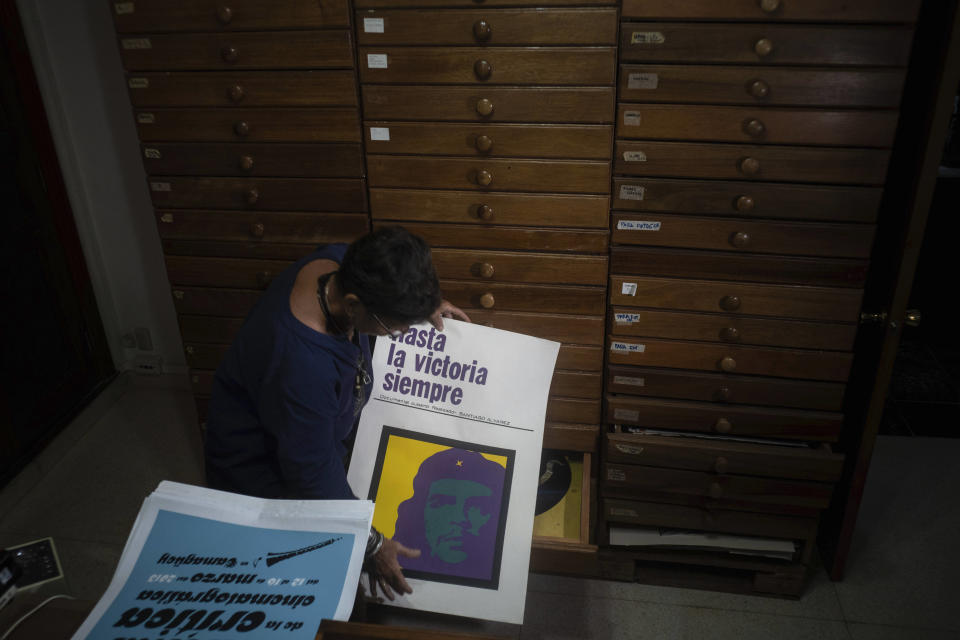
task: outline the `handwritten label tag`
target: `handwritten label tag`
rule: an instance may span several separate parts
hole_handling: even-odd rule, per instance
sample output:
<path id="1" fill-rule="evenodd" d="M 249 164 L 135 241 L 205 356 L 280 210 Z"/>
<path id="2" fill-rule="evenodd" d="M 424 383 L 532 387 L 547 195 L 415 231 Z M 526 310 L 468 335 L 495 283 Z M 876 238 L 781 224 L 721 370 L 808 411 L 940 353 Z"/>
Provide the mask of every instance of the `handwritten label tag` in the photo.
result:
<path id="1" fill-rule="evenodd" d="M 119 2 L 114 4 L 115 12 L 118 15 L 126 15 L 134 13 L 135 9 L 135 2 Z"/>
<path id="2" fill-rule="evenodd" d="M 631 36 L 631 44 L 650 44 L 657 45 L 665 43 L 665 37 L 662 32 L 633 32 Z"/>
<path id="3" fill-rule="evenodd" d="M 367 60 L 368 68 L 373 69 L 388 69 L 388 59 L 387 54 L 367 54 Z"/>
<path id="4" fill-rule="evenodd" d="M 644 151 L 627 151 L 623 153 L 624 160 L 628 162 L 647 162 L 647 157 Z"/>
<path id="5" fill-rule="evenodd" d="M 614 376 L 614 383 L 617 384 L 640 387 L 645 387 L 645 378 L 632 377 L 626 376 Z"/>
<path id="6" fill-rule="evenodd" d="M 615 313 L 615 324 L 633 324 L 639 322 L 640 318 L 639 314 L 627 313 Z"/>
<path id="7" fill-rule="evenodd" d="M 364 18 L 363 21 L 364 33 L 384 33 L 384 18 Z"/>
<path id="8" fill-rule="evenodd" d="M 167 182 L 151 182 L 150 185 L 151 190 L 155 192 L 171 192 L 171 183 Z"/>
<path id="9" fill-rule="evenodd" d="M 631 517 L 635 518 L 639 516 L 637 511 L 633 509 L 617 507 L 612 507 L 608 510 L 611 516 L 627 517 Z"/>
<path id="10" fill-rule="evenodd" d="M 607 479 L 613 481 L 617 481 L 621 482 L 626 480 L 626 475 L 623 470 L 610 467 L 607 471 Z"/>
<path id="11" fill-rule="evenodd" d="M 152 44 L 150 38 L 126 38 L 121 40 L 121 45 L 124 50 L 141 50 L 152 49 Z"/>
<path id="12" fill-rule="evenodd" d="M 131 89 L 144 89 L 149 88 L 149 81 L 147 78 L 139 77 L 133 77 L 128 79 L 128 87 Z"/>
<path id="13" fill-rule="evenodd" d="M 635 421 L 639 420 L 639 410 L 631 410 L 618 408 L 614 410 L 614 418 L 618 420 Z"/>
<path id="14" fill-rule="evenodd" d="M 642 119 L 641 112 L 637 111 L 624 111 L 624 126 L 640 126 Z"/>
<path id="15" fill-rule="evenodd" d="M 617 341 L 611 341 L 611 351 L 622 353 L 643 353 L 645 350 L 645 345 L 637 343 L 628 343 Z"/>
<path id="16" fill-rule="evenodd" d="M 621 293 L 622 295 L 635 296 L 637 289 L 637 283 L 624 282 L 622 284 Z"/>
<path id="17" fill-rule="evenodd" d="M 155 115 L 152 113 L 137 113 L 137 122 L 140 124 L 151 124 L 155 123 Z"/>
<path id="18" fill-rule="evenodd" d="M 390 132 L 389 128 L 383 127 L 370 127 L 370 141 L 390 141 Z"/>
<path id="19" fill-rule="evenodd" d="M 161 153 L 159 149 L 153 148 L 144 148 L 144 156 L 149 159 L 161 159 Z"/>
<path id="20" fill-rule="evenodd" d="M 173 214 L 169 213 L 164 213 L 166 214 L 162 214 L 160 220 L 164 223 L 172 223 L 174 222 L 174 218 Z"/>
<path id="21" fill-rule="evenodd" d="M 645 190 L 645 186 L 635 185 L 621 185 L 619 196 L 620 200 L 633 200 L 640 201 L 644 200 Z"/>
<path id="22" fill-rule="evenodd" d="M 659 231 L 661 228 L 661 221 L 645 221 L 623 220 L 619 220 L 617 226 L 617 230 L 646 231 Z"/>
<path id="23" fill-rule="evenodd" d="M 628 73 L 628 89 L 654 89 L 658 88 L 658 74 L 654 73 Z"/>

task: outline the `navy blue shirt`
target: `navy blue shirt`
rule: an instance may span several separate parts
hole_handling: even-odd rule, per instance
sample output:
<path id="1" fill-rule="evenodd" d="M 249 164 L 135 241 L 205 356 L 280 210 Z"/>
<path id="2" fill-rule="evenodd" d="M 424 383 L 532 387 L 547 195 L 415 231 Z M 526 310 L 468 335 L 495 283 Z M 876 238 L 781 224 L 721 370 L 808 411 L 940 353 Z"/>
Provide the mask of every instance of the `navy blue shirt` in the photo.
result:
<path id="1" fill-rule="evenodd" d="M 289 300 L 299 270 L 307 263 L 321 258 L 341 263 L 347 245 L 335 244 L 321 247 L 277 276 L 251 311 L 216 372 L 209 406 L 205 447 L 207 481 L 210 487 L 264 498 L 346 499 L 355 498 L 347 483 L 344 462 L 347 451 L 345 441 L 352 436 L 360 410 L 369 396 L 371 384 L 364 385 L 362 400 L 356 402 L 355 383 L 361 354 L 367 374 L 371 379 L 369 337 L 361 334 L 358 346 L 346 338 L 323 334 L 303 324 L 291 312 Z"/>

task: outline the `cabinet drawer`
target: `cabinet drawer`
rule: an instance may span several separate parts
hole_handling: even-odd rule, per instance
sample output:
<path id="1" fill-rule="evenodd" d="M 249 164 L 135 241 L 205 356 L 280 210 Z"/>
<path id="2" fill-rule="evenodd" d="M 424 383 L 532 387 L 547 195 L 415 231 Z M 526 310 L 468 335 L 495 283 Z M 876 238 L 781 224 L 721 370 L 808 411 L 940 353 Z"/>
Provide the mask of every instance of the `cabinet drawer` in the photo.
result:
<path id="1" fill-rule="evenodd" d="M 433 260 L 438 276 L 445 279 L 476 280 L 490 282 L 510 282 L 552 284 L 604 285 L 607 278 L 607 258 L 603 256 L 572 255 L 540 253 L 485 252 L 451 249 L 433 249 Z"/>
<path id="2" fill-rule="evenodd" d="M 761 221 L 716 217 L 712 218 L 664 214 L 639 218 L 637 214 L 615 214 L 612 218 L 612 241 L 621 244 L 690 248 L 813 256 L 869 258 L 872 245 L 875 225 Z"/>
<path id="3" fill-rule="evenodd" d="M 557 370 L 554 374 L 550 392 L 550 396 L 561 396 L 570 398 L 593 399 L 600 399 L 602 395 L 602 374 L 598 372 L 590 372 Z"/>
<path id="4" fill-rule="evenodd" d="M 321 108 L 317 109 L 238 109 L 234 110 L 208 109 L 166 109 L 136 112 L 139 138 L 145 142 L 163 141 L 176 142 L 191 141 L 204 142 L 362 142 L 358 110 L 351 108 Z"/>
<path id="5" fill-rule="evenodd" d="M 238 178 L 199 178 L 165 176 L 149 180 L 149 185 L 154 206 L 158 208 L 171 208 L 252 209 L 282 211 L 315 211 L 366 212 L 366 191 L 363 179 Z"/>
<path id="6" fill-rule="evenodd" d="M 628 175 L 730 179 L 793 182 L 816 182 L 840 184 L 882 185 L 886 177 L 890 154 L 889 150 L 874 149 L 824 148 L 793 146 L 776 146 L 627 141 L 619 141 L 616 146 L 615 159 L 615 172 Z"/>
<path id="7" fill-rule="evenodd" d="M 243 318 L 254 305 L 261 295 L 261 291 L 253 290 L 219 289 L 174 286 L 172 290 L 173 300 L 176 311 L 181 315 L 181 328 L 183 324 L 183 318 L 193 318 L 192 322 L 200 322 L 199 317 L 204 316 L 220 316 L 226 318 Z M 222 343 L 231 341 L 233 333 L 228 336 L 221 336 L 217 339 L 210 340 L 200 337 L 193 337 L 189 338 L 184 334 L 183 341 Z"/>
<path id="8" fill-rule="evenodd" d="M 317 247 L 317 243 L 254 242 L 250 241 L 244 242 L 204 239 L 163 239 L 161 243 L 164 254 L 172 256 L 186 256 L 278 260 L 293 262 L 308 254 Z M 340 230 L 335 235 L 344 237 L 343 242 L 350 242 L 365 232 L 359 232 L 348 237 L 346 230 Z M 360 219 L 364 216 L 353 216 Z"/>
<path id="9" fill-rule="evenodd" d="M 156 212 L 159 234 L 162 239 L 191 240 L 195 239 L 255 243 L 299 243 L 316 245 L 334 242 L 349 242 L 368 231 L 367 216 L 352 214 L 285 213 L 275 212 L 268 213 L 233 211 L 161 210 Z"/>
<path id="10" fill-rule="evenodd" d="M 620 39 L 620 59 L 625 62 L 687 62 L 768 64 L 895 66 L 905 66 L 909 57 L 913 29 L 906 27 L 862 27 L 794 26 L 763 24 L 700 24 L 623 22 Z"/>
<path id="11" fill-rule="evenodd" d="M 617 138 L 626 138 L 791 144 L 802 145 L 841 145 L 871 147 L 890 147 L 892 143 L 899 112 L 894 110 L 870 111 L 852 110 L 840 111 L 816 109 L 791 109 L 775 107 L 766 108 L 730 106 L 658 105 L 622 103 L 618 106 Z"/>
<path id="12" fill-rule="evenodd" d="M 602 369 L 603 353 L 602 347 L 597 346 L 573 345 L 563 344 L 560 348 L 556 364 L 556 368 L 561 369 L 598 371 Z"/>
<path id="13" fill-rule="evenodd" d="M 647 65 L 624 64 L 620 66 L 618 85 L 622 102 L 691 103 L 797 106 L 848 107 L 882 107 L 895 109 L 899 106 L 905 72 L 901 69 L 869 69 L 843 70 L 749 66 Z"/>
<path id="14" fill-rule="evenodd" d="M 370 188 L 370 206 L 372 219 L 470 223 L 481 225 L 498 224 L 535 226 L 609 228 L 609 198 L 605 196 L 583 195 L 550 195 L 510 193 L 483 193 L 460 191 L 440 191 Z"/>
<path id="15" fill-rule="evenodd" d="M 358 55 L 361 83 L 392 83 L 401 82 L 434 84 L 441 83 L 532 84 L 537 85 L 611 85 L 615 83 L 616 47 L 503 47 L 491 48 L 469 47 L 358 47 Z"/>
<path id="16" fill-rule="evenodd" d="M 602 503 L 604 518 L 609 522 L 675 529 L 703 530 L 753 536 L 814 540 L 817 534 L 817 519 L 769 514 L 732 511 L 720 508 L 702 508 L 691 506 L 627 500 L 605 499 Z"/>
<path id="17" fill-rule="evenodd" d="M 792 380 L 738 375 L 612 365 L 607 368 L 607 390 L 613 393 L 696 401 L 790 407 L 828 411 L 841 411 L 845 385 L 840 383 Z"/>
<path id="18" fill-rule="evenodd" d="M 872 222 L 876 220 L 882 189 L 874 187 L 837 187 L 814 185 L 802 185 L 648 178 L 614 178 L 613 209 L 625 210 L 677 212 L 707 215 L 733 215 L 745 217 L 861 222 Z"/>
<path id="19" fill-rule="evenodd" d="M 317 0 L 310 2 L 299 0 L 273 0 L 266 2 L 259 0 L 231 0 L 228 5 L 216 7 L 212 4 L 196 0 L 185 2 L 178 0 L 138 0 L 134 2 L 113 3 L 117 31 L 123 33 L 137 33 L 149 31 L 202 31 L 339 27 L 346 28 L 350 26 L 347 0 Z"/>
<path id="20" fill-rule="evenodd" d="M 588 253 L 607 253 L 609 232 L 598 230 L 566 230 L 470 225 L 403 223 L 406 229 L 422 237 L 434 248 L 443 247 L 481 249 L 521 250 L 542 251 L 566 251 Z M 374 228 L 384 225 L 377 223 Z"/>
<path id="21" fill-rule="evenodd" d="M 358 106 L 356 81 L 352 70 L 316 70 L 312 71 L 259 71 L 237 72 L 161 72 L 128 74 L 127 81 L 131 103 L 136 107 L 303 107 Z"/>
<path id="22" fill-rule="evenodd" d="M 472 8 L 476 7 L 476 0 L 358 0 L 355 4 L 356 8 L 371 9 L 390 9 L 404 7 L 441 7 Z M 486 0 L 484 5 L 493 7 L 500 6 L 515 6 L 525 4 L 538 7 L 549 6 L 586 5 L 594 6 L 611 5 L 617 4 L 611 0 L 549 0 L 533 2 L 519 2 L 515 0 Z"/>
<path id="23" fill-rule="evenodd" d="M 524 311 L 550 313 L 565 313 L 583 315 L 603 314 L 605 306 L 605 289 L 598 287 L 571 286 L 520 285 L 489 282 L 449 281 L 445 280 L 440 282 L 445 296 L 453 304 L 466 309 L 482 309 L 510 311 Z"/>
<path id="24" fill-rule="evenodd" d="M 617 9 L 555 9 L 405 10 L 357 11 L 356 18 L 359 45 L 393 45 L 617 45 Z"/>
<path id="25" fill-rule="evenodd" d="M 688 311 L 723 312 L 757 316 L 785 317 L 820 321 L 857 322 L 863 293 L 855 289 L 796 286 L 783 286 L 713 281 L 620 276 L 613 275 L 610 284 L 610 302 L 614 305 L 661 308 Z"/>
<path id="26" fill-rule="evenodd" d="M 216 287 L 247 289 L 265 289 L 276 276 L 294 263 L 290 261 L 251 259 L 218 258 L 186 256 L 169 256 L 165 256 L 169 280 L 173 286 Z"/>
<path id="27" fill-rule="evenodd" d="M 263 176 L 304 177 L 363 177 L 362 151 L 360 144 L 269 144 L 223 143 L 216 144 L 192 143 L 173 144 L 165 143 L 150 143 L 142 145 L 141 149 L 147 175 Z"/>
<path id="28" fill-rule="evenodd" d="M 862 259 L 816 258 L 789 256 L 774 256 L 762 254 L 740 255 L 734 253 L 713 251 L 616 246 L 611 248 L 611 273 L 686 278 L 734 280 L 751 282 L 846 287 L 863 287 L 869 261 Z"/>
<path id="29" fill-rule="evenodd" d="M 695 497 L 709 497 L 721 504 L 727 504 L 731 506 L 750 505 L 761 511 L 764 504 L 783 505 L 812 509 L 822 509 L 828 506 L 832 491 L 830 484 L 768 478 L 708 473 L 607 462 L 602 467 L 602 496 L 628 498 L 638 493 L 645 495 L 671 495 Z"/>
<path id="30" fill-rule="evenodd" d="M 183 345 L 188 366 L 192 369 L 202 369 L 215 370 L 227 352 L 229 347 L 228 345 L 220 344 L 188 343 Z"/>
<path id="31" fill-rule="evenodd" d="M 607 396 L 606 421 L 613 423 L 625 423 L 651 428 L 707 433 L 719 433 L 723 435 L 761 437 L 807 440 L 835 441 L 842 426 L 843 415 L 839 413 L 745 406 L 726 405 L 645 398 L 630 396 Z"/>
<path id="32" fill-rule="evenodd" d="M 617 364 L 734 373 L 790 378 L 845 382 L 849 374 L 852 354 L 845 352 L 822 351 L 707 343 L 701 342 L 615 336 L 608 336 L 608 363 Z"/>
<path id="33" fill-rule="evenodd" d="M 593 161 L 531 160 L 490 158 L 481 159 L 459 158 L 434 158 L 414 156 L 381 156 L 367 155 L 367 161 L 370 184 L 375 187 L 424 187 L 446 189 L 461 189 L 609 194 L 610 166 L 609 162 Z"/>
<path id="34" fill-rule="evenodd" d="M 481 121 L 498 122 L 571 123 L 613 123 L 615 114 L 615 89 L 611 87 L 582 87 L 574 88 L 552 87 L 508 87 L 362 86 L 363 111 L 365 118 L 377 120 Z"/>
<path id="35" fill-rule="evenodd" d="M 612 463 L 687 470 L 709 473 L 796 479 L 827 483 L 839 480 L 843 465 L 843 455 L 832 453 L 827 445 L 816 447 L 801 447 L 779 446 L 684 437 L 631 434 L 608 434 L 605 442 L 606 460 Z"/>
<path id="36" fill-rule="evenodd" d="M 212 391 L 214 371 L 204 370 L 190 370 L 190 381 L 192 390 L 195 395 L 202 396 L 210 396 Z"/>
<path id="37" fill-rule="evenodd" d="M 366 140 L 366 153 L 371 154 L 392 154 L 451 155 L 491 157 L 519 157 L 589 159 L 608 159 L 613 140 L 613 128 L 608 125 L 527 125 L 505 124 L 460 124 L 377 122 L 365 121 L 364 125 Z"/>
<path id="38" fill-rule="evenodd" d="M 680 3 L 670 0 L 623 0 L 622 16 L 626 18 L 704 20 L 814 21 L 859 22 L 910 22 L 915 20 L 919 7 L 919 0 L 851 0 L 839 3 L 834 0 L 789 0 L 761 3 L 754 0 L 686 0 Z"/>
<path id="39" fill-rule="evenodd" d="M 609 328 L 610 333 L 622 336 L 641 336 L 657 338 L 704 341 L 751 345 L 831 350 L 851 350 L 857 329 L 857 325 L 761 318 L 727 314 L 711 314 L 612 307 Z"/>
<path id="40" fill-rule="evenodd" d="M 536 313 L 501 312 L 482 309 L 470 309 L 469 316 L 474 323 L 568 344 L 591 345 L 602 346 L 604 341 L 603 316 L 582 316 Z M 602 354 L 598 353 L 596 359 L 588 358 L 579 358 L 565 363 L 577 366 L 563 366 L 558 362 L 557 369 L 581 369 L 598 371 L 599 367 L 594 364 L 602 360 Z"/>
<path id="41" fill-rule="evenodd" d="M 182 338 L 185 343 L 198 342 L 213 344 L 229 345 L 243 324 L 243 317 L 227 317 L 182 315 L 178 317 Z"/>
<path id="42" fill-rule="evenodd" d="M 591 400 L 556 397 L 550 397 L 546 409 L 546 421 L 586 424 L 596 424 L 600 422 L 601 414 L 601 399 Z"/>
<path id="43" fill-rule="evenodd" d="M 120 38 L 120 52 L 124 67 L 127 71 L 152 70 L 201 70 L 295 68 L 352 68 L 354 64 L 350 31 L 346 30 L 284 32 L 281 36 L 274 32 L 151 34 Z"/>

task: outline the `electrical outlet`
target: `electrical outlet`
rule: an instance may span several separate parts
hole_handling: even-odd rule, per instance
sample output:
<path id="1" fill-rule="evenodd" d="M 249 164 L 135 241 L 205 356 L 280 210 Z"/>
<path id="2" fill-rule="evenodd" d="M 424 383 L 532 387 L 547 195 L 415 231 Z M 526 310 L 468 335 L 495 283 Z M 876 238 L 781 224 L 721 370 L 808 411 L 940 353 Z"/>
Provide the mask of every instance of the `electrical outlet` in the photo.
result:
<path id="1" fill-rule="evenodd" d="M 133 370 L 142 375 L 159 375 L 163 374 L 162 359 L 159 355 L 141 355 L 134 358 Z"/>

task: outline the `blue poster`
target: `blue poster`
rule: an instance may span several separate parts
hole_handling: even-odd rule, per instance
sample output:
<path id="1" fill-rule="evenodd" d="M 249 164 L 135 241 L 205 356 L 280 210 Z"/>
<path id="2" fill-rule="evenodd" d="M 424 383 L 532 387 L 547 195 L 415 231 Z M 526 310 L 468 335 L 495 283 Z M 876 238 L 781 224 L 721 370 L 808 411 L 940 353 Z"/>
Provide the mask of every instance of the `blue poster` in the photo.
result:
<path id="1" fill-rule="evenodd" d="M 344 585 L 354 545 L 353 534 L 271 529 L 227 523 L 161 509 L 123 588 L 87 637 L 98 640 L 163 640 L 260 638 L 313 639 L 322 618 L 334 618 Z"/>

